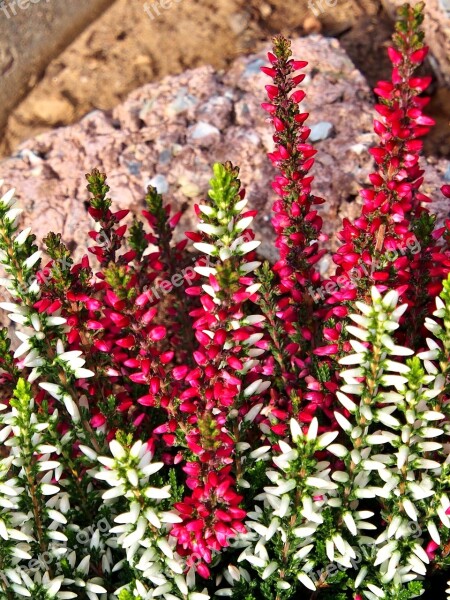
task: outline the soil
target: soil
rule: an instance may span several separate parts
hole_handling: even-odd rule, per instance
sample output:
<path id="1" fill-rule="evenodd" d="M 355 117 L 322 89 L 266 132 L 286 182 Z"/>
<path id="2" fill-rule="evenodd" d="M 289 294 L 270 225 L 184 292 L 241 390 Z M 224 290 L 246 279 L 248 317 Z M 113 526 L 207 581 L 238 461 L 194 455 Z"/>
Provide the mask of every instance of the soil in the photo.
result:
<path id="1" fill-rule="evenodd" d="M 311 0 L 309 9 L 307 0 L 172 0 L 170 7 L 164 10 L 161 5 L 170 5 L 169 0 L 146 3 L 159 7 L 159 16 L 153 13 L 153 19 L 145 13 L 143 0 L 117 0 L 109 10 L 86 30 L 69 48 L 49 65 L 44 77 L 10 117 L 6 133 L 0 147 L 0 154 L 9 155 L 21 141 L 51 128 L 72 123 L 96 108 L 109 110 L 123 100 L 131 90 L 151 81 L 207 63 L 222 70 L 239 54 L 254 52 L 264 40 L 279 32 L 295 36 L 316 32 L 338 37 L 351 58 L 372 84 L 379 78 L 389 76 L 389 64 L 386 58 L 385 46 L 390 38 L 393 26 L 378 0 L 336 0 L 336 6 L 329 7 L 326 0 L 322 0 L 323 12 L 319 8 L 321 0 Z M 441 131 L 428 141 L 426 153 L 440 156 L 450 155 L 450 145 L 447 126 L 449 118 L 450 94 L 448 90 L 435 90 L 431 111 L 442 123 Z"/>

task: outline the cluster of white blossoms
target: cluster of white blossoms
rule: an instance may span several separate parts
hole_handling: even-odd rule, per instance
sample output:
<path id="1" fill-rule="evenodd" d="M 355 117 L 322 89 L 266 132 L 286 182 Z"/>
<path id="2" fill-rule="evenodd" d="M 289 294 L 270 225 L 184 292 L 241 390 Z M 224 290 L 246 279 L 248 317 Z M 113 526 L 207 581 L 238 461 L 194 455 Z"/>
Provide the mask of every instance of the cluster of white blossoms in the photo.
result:
<path id="1" fill-rule="evenodd" d="M 430 541 L 440 547 L 443 530 L 447 540 L 450 527 L 450 462 L 444 444 L 448 426 L 448 407 L 442 404 L 445 377 L 432 361 L 441 359 L 442 346 L 431 339 L 427 340 L 429 350 L 410 358 L 412 351 L 395 343 L 391 334 L 397 329 L 406 305 L 398 306 L 398 294 L 392 291 L 383 296 L 374 287 L 371 291 L 372 304 L 355 303 L 360 313 L 349 315 L 355 324 L 347 327 L 354 353 L 341 359 L 341 364 L 351 367 L 341 373 L 343 384 L 337 396 L 344 410 L 334 413 L 341 431 L 339 443 L 333 443 L 339 432 L 329 432 L 317 437 L 317 419 L 312 420 L 307 434 L 303 434 L 297 422 L 291 421 L 291 444 L 280 441 L 278 454 L 269 444 L 255 450 L 249 455 L 256 460 L 272 461 L 278 469 L 267 469 L 267 475 L 272 485 L 254 499 L 258 502 L 246 523 L 249 532 L 238 537 L 233 547 L 242 551 L 233 570 L 224 574 L 229 585 L 218 592 L 219 596 L 232 597 L 234 585 L 242 578 L 248 580 L 252 577 L 240 564 L 246 560 L 260 575 L 263 581 L 271 581 L 274 590 L 288 590 L 301 584 L 311 590 L 318 589 L 336 569 L 357 569 L 353 589 L 369 600 L 396 599 L 408 583 L 424 576 L 430 559 L 425 548 Z M 444 320 L 444 327 L 428 318 L 425 326 L 446 344 L 450 319 L 446 305 L 438 298 L 435 316 Z M 329 461 L 318 461 L 313 454 L 324 449 L 345 466 L 331 469 Z M 324 543 L 326 556 L 330 563 L 326 570 L 317 567 L 324 562 L 317 552 L 318 540 Z M 367 500 L 379 499 L 383 508 L 380 516 L 367 509 Z"/>
<path id="2" fill-rule="evenodd" d="M 97 456 L 91 448 L 80 446 L 81 451 L 91 458 L 95 457 L 102 466 L 89 472 L 91 476 L 108 484 L 110 488 L 103 492 L 102 497 L 111 514 L 116 525 L 110 529 L 111 541 L 115 547 L 123 550 L 123 558 L 112 567 L 112 572 L 117 572 L 125 566 L 134 574 L 134 580 L 115 591 L 117 595 L 123 590 L 127 589 L 142 600 L 149 600 L 159 597 L 165 600 L 209 600 L 210 596 L 205 592 L 197 592 L 192 590 L 195 586 L 195 570 L 187 568 L 185 559 L 175 551 L 176 539 L 167 535 L 171 525 L 182 521 L 177 512 L 163 508 L 171 498 L 171 486 L 167 485 L 160 487 L 154 484 L 154 477 L 163 466 L 163 462 L 152 462 L 153 455 L 145 443 L 138 441 L 128 448 L 117 440 L 112 440 L 109 445 L 111 456 Z"/>
<path id="3" fill-rule="evenodd" d="M 193 243 L 195 248 L 208 256 L 207 266 L 195 266 L 195 271 L 208 279 L 208 283 L 202 284 L 202 289 L 218 307 L 228 305 L 233 294 L 230 286 L 238 282 L 225 281 L 228 289 L 221 289 L 218 279 L 227 280 L 227 268 L 235 279 L 236 272 L 243 278 L 251 278 L 251 274 L 262 264 L 258 261 L 247 261 L 245 256 L 257 248 L 261 242 L 257 240 L 251 240 L 244 232 L 250 227 L 254 216 L 242 216 L 248 201 L 244 198 L 238 199 L 239 183 L 235 171 L 228 171 L 223 165 L 217 164 L 213 166 L 215 177 L 210 182 L 212 188 L 209 193 L 212 200 L 211 205 L 198 205 L 205 222 L 198 222 L 197 229 L 208 236 L 208 243 L 202 242 Z M 238 370 L 244 375 L 259 365 L 258 357 L 264 354 L 264 350 L 255 346 L 264 336 L 264 332 L 256 332 L 242 340 L 232 341 L 229 335 L 224 344 L 224 349 L 230 351 L 234 345 L 242 347 L 239 355 L 244 365 Z M 229 329 L 235 332 L 242 328 L 261 324 L 266 319 L 261 313 L 253 314 L 244 314 L 239 309 L 239 300 L 235 298 L 232 303 L 236 305 L 236 314 L 230 318 Z M 244 398 L 260 394 L 266 391 L 271 384 L 267 381 L 257 379 L 241 391 Z M 261 285 L 252 279 L 248 285 L 243 287 L 242 300 L 246 299 L 257 292 Z M 229 196 L 229 185 L 223 184 L 224 180 L 234 181 L 236 187 L 233 190 L 234 197 Z M 215 332 L 205 329 L 201 331 L 213 340 Z M 237 416 L 236 411 L 231 411 L 231 416 Z M 227 367 L 225 359 L 222 366 Z M 218 326 L 225 326 L 218 321 Z"/>
<path id="4" fill-rule="evenodd" d="M 40 295 L 40 288 L 36 275 L 36 270 L 42 255 L 41 251 L 34 251 L 30 257 L 20 261 L 21 249 L 26 243 L 31 234 L 30 227 L 18 233 L 17 219 L 23 210 L 14 208 L 14 188 L 0 198 L 0 226 L 5 235 L 12 239 L 16 252 L 14 256 L 4 250 L 0 250 L 0 265 L 9 277 L 0 279 L 0 284 L 20 303 L 10 302 L 0 302 L 0 308 L 8 312 L 8 317 L 22 329 L 14 331 L 21 343 L 14 352 L 14 358 L 20 359 L 20 366 L 31 369 L 27 379 L 30 384 L 39 379 L 43 373 L 53 372 L 55 382 L 42 381 L 38 384 L 55 398 L 62 402 L 74 421 L 80 421 L 80 416 L 77 403 L 58 381 L 91 378 L 94 374 L 91 370 L 84 368 L 85 362 L 80 351 L 65 352 L 62 340 L 58 338 L 53 348 L 49 348 L 49 333 L 62 336 L 67 329 L 66 320 L 60 314 L 60 310 L 56 310 L 50 315 L 38 311 L 34 306 Z"/>
<path id="5" fill-rule="evenodd" d="M 17 597 L 66 600 L 79 597 L 76 593 L 67 589 L 73 584 L 86 590 L 90 600 L 99 600 L 106 591 L 95 578 L 86 577 L 81 581 L 68 578 L 60 568 L 61 558 L 68 557 L 77 573 L 75 552 L 69 553 L 67 532 L 69 528 L 67 516 L 71 511 L 70 496 L 66 488 L 71 484 L 63 477 L 63 464 L 54 457 L 66 453 L 70 446 L 70 436 L 57 437 L 58 410 L 46 419 L 37 409 L 28 383 L 21 379 L 16 389 L 15 396 L 10 402 L 10 406 L 0 404 L 0 441 L 8 450 L 8 456 L 0 460 L 0 572 L 2 576 L 0 583 L 0 598 L 9 599 L 11 589 Z"/>
<path id="6" fill-rule="evenodd" d="M 211 205 L 200 205 L 199 209 L 207 222 L 198 222 L 197 229 L 208 236 L 208 243 L 202 242 L 193 243 L 195 248 L 208 256 L 207 266 L 195 266 L 195 271 L 208 279 L 208 283 L 202 284 L 202 289 L 218 307 L 228 304 L 233 293 L 231 289 L 221 289 L 217 279 L 219 273 L 226 276 L 227 265 L 233 260 L 232 269 L 228 268 L 235 278 L 236 272 L 243 278 L 250 278 L 252 273 L 262 264 L 258 261 L 246 261 L 245 255 L 254 250 L 262 243 L 257 240 L 252 240 L 243 232 L 250 227 L 254 216 L 241 217 L 247 204 L 247 199 L 238 199 L 238 184 L 236 180 L 235 198 L 230 198 L 225 194 L 228 186 L 222 184 L 223 179 L 233 179 L 237 176 L 228 172 L 221 164 L 215 164 L 214 168 L 215 178 L 211 180 Z M 264 333 L 255 332 L 242 341 L 236 340 L 235 345 L 242 346 L 241 357 L 244 363 L 240 371 L 245 374 L 258 365 L 258 357 L 264 354 L 264 350 L 255 346 L 263 338 Z M 247 326 L 261 324 L 266 318 L 261 314 L 244 314 L 236 309 L 236 314 L 229 324 L 231 330 L 236 331 Z M 270 386 L 269 382 L 258 379 L 242 390 L 243 396 L 247 398 L 254 395 L 261 394 Z M 243 301 L 257 292 L 262 285 L 252 280 L 244 289 Z M 224 344 L 224 350 L 232 350 L 233 342 L 228 338 Z M 202 330 L 209 338 L 214 339 L 214 331 Z M 232 301 L 239 306 L 239 300 Z M 217 325 L 224 326 L 219 321 Z M 237 280 L 229 283 L 236 284 Z"/>
<path id="7" fill-rule="evenodd" d="M 0 278 L 0 283 L 16 301 L 0 302 L 0 308 L 6 310 L 10 319 L 20 327 L 15 333 L 21 343 L 13 353 L 19 367 L 30 370 L 26 381 L 20 378 L 15 394 L 9 405 L 1 405 L 0 428 L 0 441 L 9 453 L 0 463 L 0 535 L 2 547 L 0 554 L 0 599 L 11 600 L 11 589 L 19 597 L 68 600 L 79 596 L 73 589 L 80 588 L 90 600 L 106 600 L 101 578 L 89 576 L 89 552 L 104 551 L 103 568 L 107 572 L 112 553 L 105 548 L 97 530 L 88 546 L 84 543 L 69 544 L 69 533 L 80 536 L 82 528 L 68 521 L 68 513 L 84 511 L 79 504 L 71 505 L 71 493 L 74 482 L 65 478 L 72 470 L 71 454 L 73 445 L 79 438 L 86 439 L 86 431 L 81 425 L 80 409 L 86 402 L 86 395 L 74 399 L 67 388 L 76 380 L 92 377 L 94 373 L 84 367 L 85 361 L 80 351 L 66 352 L 61 340 L 66 330 L 66 321 L 57 310 L 50 315 L 40 312 L 33 306 L 40 296 L 40 287 L 35 275 L 42 253 L 36 250 L 22 261 L 22 251 L 33 249 L 29 228 L 19 233 L 17 223 L 21 210 L 14 207 L 14 190 L 10 190 L 0 200 L 0 226 L 2 237 L 13 241 L 15 254 L 0 250 L 0 266 L 8 277 Z M 62 435 L 58 431 L 58 409 L 49 414 L 38 410 L 30 387 L 34 382 L 59 401 L 72 419 L 74 427 Z M 70 577 L 62 571 L 61 562 L 65 558 L 75 577 Z"/>
<path id="8" fill-rule="evenodd" d="M 258 461 L 272 461 L 277 468 L 267 469 L 266 474 L 272 485 L 265 487 L 263 493 L 254 498 L 258 503 L 248 516 L 246 523 L 248 533 L 240 535 L 232 546 L 242 550 L 232 571 L 224 572 L 225 579 L 232 586 L 242 577 L 246 579 L 250 576 L 241 563 L 247 562 L 259 572 L 263 582 L 271 577 L 275 584 L 275 589 L 279 592 L 293 588 L 299 582 L 312 591 L 316 589 L 314 581 L 310 576 L 315 567 L 317 535 L 327 519 L 327 513 L 339 506 L 339 500 L 335 496 L 338 485 L 330 479 L 330 462 L 316 459 L 314 454 L 327 448 L 338 435 L 337 431 L 318 435 L 318 422 L 315 417 L 309 426 L 307 433 L 303 433 L 297 421 L 292 419 L 290 423 L 291 445 L 283 441 L 279 442 L 280 453 L 273 452 L 270 445 L 259 448 L 250 453 L 249 458 Z M 331 538 L 337 549 L 336 560 L 340 560 L 341 553 L 354 556 L 350 545 L 337 533 Z M 232 597 L 232 587 L 224 587 L 215 594 Z M 284 548 L 282 556 L 274 548 Z"/>

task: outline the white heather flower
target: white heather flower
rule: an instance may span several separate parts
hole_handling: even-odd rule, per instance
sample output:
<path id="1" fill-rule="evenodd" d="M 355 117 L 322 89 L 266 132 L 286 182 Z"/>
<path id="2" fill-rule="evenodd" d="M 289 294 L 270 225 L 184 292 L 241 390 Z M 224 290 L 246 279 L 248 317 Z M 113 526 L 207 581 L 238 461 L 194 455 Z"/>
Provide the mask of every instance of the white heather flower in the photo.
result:
<path id="1" fill-rule="evenodd" d="M 352 431 L 353 427 L 353 425 L 340 413 L 336 411 L 335 410 L 334 415 L 338 423 L 343 430 L 348 433 Z"/>
<path id="2" fill-rule="evenodd" d="M 216 215 L 216 210 L 214 207 L 206 205 L 198 205 L 199 210 L 204 214 L 211 217 Z"/>
<path id="3" fill-rule="evenodd" d="M 18 217 L 23 213 L 23 209 L 17 208 L 12 208 L 4 215 L 4 219 L 10 222 L 14 227 L 17 225 Z"/>
<path id="4" fill-rule="evenodd" d="M 14 197 L 16 189 L 12 188 L 6 192 L 0 199 L 0 203 L 4 208 L 8 208 L 12 205 L 14 201 Z M 4 181 L 0 180 L 0 185 L 3 185 Z"/>
<path id="5" fill-rule="evenodd" d="M 260 283 L 254 283 L 246 288 L 245 290 L 249 295 L 253 295 L 254 294 L 260 289 L 261 285 Z"/>
<path id="6" fill-rule="evenodd" d="M 365 329 L 361 329 L 357 327 L 350 325 L 349 324 L 346 328 L 347 332 L 361 340 L 366 341 L 369 339 L 369 333 Z"/>
<path id="7" fill-rule="evenodd" d="M 24 244 L 28 237 L 31 232 L 31 227 L 28 227 L 22 231 L 15 237 L 14 242 L 16 244 L 20 246 Z"/>
<path id="8" fill-rule="evenodd" d="M 58 316 L 51 316 L 46 318 L 47 325 L 53 326 L 57 326 L 65 324 L 67 322 L 65 318 Z"/>
<path id="9" fill-rule="evenodd" d="M 222 227 L 206 223 L 198 223 L 197 228 L 198 230 L 203 232 L 207 234 L 207 235 L 218 236 L 216 237 L 222 236 L 225 232 L 224 228 Z"/>
<path id="10" fill-rule="evenodd" d="M 256 249 L 261 243 L 261 241 L 257 240 L 252 240 L 254 241 L 245 242 L 242 244 L 237 248 L 237 252 L 242 255 L 244 255 Z"/>
<path id="11" fill-rule="evenodd" d="M 435 523 L 433 521 L 429 520 L 426 525 L 427 528 L 430 535 L 430 536 L 435 543 L 440 546 L 441 542 L 440 535 Z"/>
<path id="12" fill-rule="evenodd" d="M 290 426 L 291 436 L 293 441 L 296 442 L 303 437 L 303 434 L 301 428 L 299 424 L 295 419 L 291 418 L 290 422 Z"/>
<path id="13" fill-rule="evenodd" d="M 253 216 L 248 216 L 250 217 L 245 217 L 240 220 L 236 223 L 235 229 L 239 232 L 241 232 L 248 228 L 251 224 L 253 220 Z"/>
<path id="14" fill-rule="evenodd" d="M 56 399 L 60 400 L 64 394 L 64 392 L 63 388 L 59 385 L 53 383 L 47 382 L 41 382 L 40 381 L 39 386 L 46 391 L 52 396 Z"/>
<path id="15" fill-rule="evenodd" d="M 78 379 L 83 379 L 95 376 L 95 373 L 91 370 L 83 368 L 78 368 L 74 370 L 74 376 Z"/>
<path id="16" fill-rule="evenodd" d="M 244 421 L 249 422 L 253 422 L 254 420 L 258 415 L 261 411 L 263 404 L 259 403 L 259 404 L 254 405 L 244 417 Z"/>
<path id="17" fill-rule="evenodd" d="M 208 277 L 211 275 L 215 275 L 217 273 L 217 269 L 209 267 L 196 266 L 195 268 L 194 266 L 194 271 L 203 276 Z"/>
<path id="18" fill-rule="evenodd" d="M 193 244 L 194 248 L 201 252 L 205 254 L 214 256 L 217 255 L 217 249 L 214 245 L 201 242 L 198 242 Z"/>
<path id="19" fill-rule="evenodd" d="M 300 572 L 297 576 L 299 581 L 306 587 L 311 590 L 314 591 L 316 590 L 316 587 L 314 583 L 310 577 L 304 572 Z"/>
<path id="20" fill-rule="evenodd" d="M 41 257 L 42 255 L 42 251 L 36 251 L 29 257 L 25 260 L 24 265 L 24 269 L 31 269 L 38 261 Z"/>
<path id="21" fill-rule="evenodd" d="M 242 264 L 240 267 L 240 271 L 242 274 L 246 274 L 257 269 L 261 264 L 261 262 L 257 261 L 252 261 Z"/>
<path id="22" fill-rule="evenodd" d="M 225 246 L 219 249 L 219 257 L 221 261 L 223 261 L 227 260 L 232 256 L 232 252 L 230 248 Z"/>
<path id="23" fill-rule="evenodd" d="M 258 389 L 263 382 L 263 380 L 262 379 L 258 379 L 250 384 L 250 385 L 243 390 L 244 397 L 248 397 L 253 395 L 258 392 L 259 394 Z"/>
<path id="24" fill-rule="evenodd" d="M 318 421 L 316 417 L 314 417 L 311 422 L 306 436 L 307 441 L 312 441 L 316 439 L 317 438 L 318 428 Z"/>
<path id="25" fill-rule="evenodd" d="M 350 365 L 357 364 L 359 365 L 365 362 L 366 358 L 365 354 L 361 354 L 355 353 L 357 354 L 353 354 L 345 356 L 339 360 L 339 364 L 346 365 Z"/>

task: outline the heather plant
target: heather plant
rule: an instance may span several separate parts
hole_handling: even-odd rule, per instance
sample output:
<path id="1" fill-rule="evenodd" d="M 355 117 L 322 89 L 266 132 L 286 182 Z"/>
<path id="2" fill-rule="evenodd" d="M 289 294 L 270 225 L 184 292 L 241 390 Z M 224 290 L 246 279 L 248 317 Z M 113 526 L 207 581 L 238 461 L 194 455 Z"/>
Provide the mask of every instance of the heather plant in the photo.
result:
<path id="1" fill-rule="evenodd" d="M 208 198 L 196 207 L 197 229 L 179 243 L 173 235 L 180 218 L 150 186 L 141 216 L 124 225 L 128 210 L 113 210 L 105 175 L 96 170 L 87 175 L 93 245 L 77 264 L 57 233 L 48 234 L 40 251 L 30 229 L 20 230 L 13 189 L 0 199 L 0 256 L 6 300 L 0 304 L 15 326 L 13 343 L 6 328 L 0 331 L 0 599 L 207 600 L 217 597 L 245 600 L 335 599 L 340 600 L 408 600 L 422 595 L 435 574 L 450 566 L 450 466 L 448 436 L 450 429 L 450 222 L 438 227 L 421 187 L 424 177 L 419 161 L 423 137 L 434 123 L 423 111 L 430 78 L 415 74 L 428 53 L 421 30 L 423 4 L 402 7 L 389 53 L 393 67 L 391 80 L 377 84 L 374 129 L 380 141 L 371 151 L 375 165 L 357 218 L 344 220 L 335 257 L 336 271 L 325 278 L 317 267 L 328 248 L 317 206 L 327 201 L 313 194 L 314 147 L 309 143 L 308 114 L 301 110 L 304 61 L 293 59 L 289 41 L 278 35 L 263 71 L 271 80 L 263 106 L 274 129 L 274 150 L 268 155 L 275 168 L 273 221 L 279 258 L 274 265 L 257 259 L 258 242 L 251 227 L 256 211 L 248 207 L 237 166 L 215 163 Z"/>

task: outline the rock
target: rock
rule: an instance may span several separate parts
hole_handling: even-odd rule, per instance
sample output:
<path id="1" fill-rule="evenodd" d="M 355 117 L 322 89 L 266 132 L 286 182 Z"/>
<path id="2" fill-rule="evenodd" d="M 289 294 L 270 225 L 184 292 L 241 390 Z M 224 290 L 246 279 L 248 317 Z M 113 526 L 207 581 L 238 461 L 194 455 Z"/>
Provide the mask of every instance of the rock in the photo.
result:
<path id="1" fill-rule="evenodd" d="M 275 258 L 270 213 L 274 196 L 270 184 L 275 172 L 266 154 L 273 149 L 272 130 L 260 105 L 265 99 L 264 87 L 269 79 L 258 69 L 265 61 L 265 51 L 233 62 L 226 73 L 215 73 L 211 67 L 203 67 L 147 85 L 132 92 L 128 98 L 111 112 L 93 111 L 77 124 L 43 134 L 22 144 L 16 154 L 0 163 L 0 175 L 6 182 L 0 193 L 10 186 L 17 187 L 18 202 L 25 210 L 22 226 L 32 225 L 40 243 L 49 230 L 62 232 L 63 240 L 73 248 L 78 260 L 90 242 L 86 232 L 93 226 L 84 206 L 88 196 L 84 174 L 96 167 L 107 173 L 111 196 L 117 208 L 128 208 L 137 213 L 142 207 L 148 181 L 163 193 L 176 211 L 187 201 L 188 208 L 180 223 L 178 236 L 195 227 L 193 205 L 208 193 L 212 162 L 230 160 L 241 167 L 240 178 L 247 191 L 249 207 L 258 209 L 259 214 L 255 221 L 256 233 L 263 240 L 261 251 L 265 257 Z M 358 191 L 366 184 L 374 163 L 367 150 L 375 140 L 372 124 L 374 115 L 370 91 L 363 77 L 336 41 L 316 35 L 293 40 L 294 55 L 310 62 L 308 82 L 304 87 L 308 94 L 302 105 L 311 115 L 309 121 L 317 138 L 319 151 L 313 168 L 315 193 L 327 199 L 327 203 L 320 207 L 324 220 L 324 228 L 336 248 L 336 235 L 342 216 L 353 217 L 359 212 Z M 436 200 L 445 176 L 450 177 L 448 161 L 423 158 L 422 163 L 426 170 L 424 192 Z M 434 202 L 442 217 L 447 217 L 448 203 Z"/>
<path id="2" fill-rule="evenodd" d="M 66 121 L 69 115 L 73 114 L 73 108 L 68 100 L 61 98 L 43 98 L 33 103 L 33 120 L 43 123 L 48 124 L 53 127 L 60 125 Z"/>
<path id="3" fill-rule="evenodd" d="M 313 142 L 324 140 L 331 136 L 334 130 L 333 124 L 329 122 L 320 122 L 311 126 L 311 132 L 309 138 L 310 141 Z"/>
<path id="4" fill-rule="evenodd" d="M 220 132 L 218 128 L 204 121 L 201 121 L 195 125 L 188 130 L 188 136 L 192 141 L 196 142 L 202 146 L 207 147 L 213 144 L 220 136 Z"/>
<path id="5" fill-rule="evenodd" d="M 256 58 L 256 59 L 249 62 L 243 74 L 244 77 L 250 77 L 258 74 L 262 71 L 260 71 L 261 67 L 266 65 L 267 61 L 266 59 L 262 58 Z"/>
<path id="6" fill-rule="evenodd" d="M 322 30 L 322 25 L 320 21 L 316 16 L 310 15 L 305 18 L 305 19 L 303 23 L 303 29 L 306 35 L 307 34 L 316 33 L 320 33 Z"/>
<path id="7" fill-rule="evenodd" d="M 199 108 L 199 118 L 211 125 L 212 125 L 218 130 L 225 128 L 229 122 L 233 107 L 233 104 L 229 97 L 215 96 Z"/>
<path id="8" fill-rule="evenodd" d="M 67 47 L 86 26 L 93 21 L 107 8 L 111 6 L 111 0 L 78 0 L 74 3 L 68 3 L 64 0 L 31 0 L 19 2 L 0 2 L 1 35 L 0 48 L 0 74 L 2 81 L 0 88 L 0 133 L 5 125 L 9 115 L 40 77 L 51 60 Z M 51 126 L 54 122 L 48 122 Z"/>
<path id="9" fill-rule="evenodd" d="M 237 12 L 230 15 L 228 19 L 230 27 L 233 33 L 237 36 L 243 33 L 246 29 L 250 22 L 250 15 L 245 11 L 240 11 L 242 12 Z"/>
<path id="10" fill-rule="evenodd" d="M 164 175 L 158 174 L 152 178 L 147 182 L 146 187 L 152 186 L 156 189 L 159 194 L 166 194 L 169 190 L 169 185 L 167 179 Z"/>
<path id="11" fill-rule="evenodd" d="M 430 61 L 436 72 L 441 84 L 450 87 L 450 63 L 449 59 L 450 53 L 450 0 L 426 0 L 424 12 L 425 16 L 424 23 L 425 39 L 430 48 L 432 55 Z M 404 4 L 404 0 L 382 0 L 383 4 L 394 20 L 396 14 L 397 8 Z"/>
<path id="12" fill-rule="evenodd" d="M 168 115 L 173 114 L 175 115 L 183 112 L 196 105 L 197 103 L 197 99 L 188 93 L 188 88 L 184 87 L 179 90 L 175 99 L 169 104 L 168 109 Z"/>
<path id="13" fill-rule="evenodd" d="M 267 19 L 272 13 L 273 10 L 271 5 L 269 3 L 265 2 L 261 2 L 258 8 L 263 19 Z"/>

